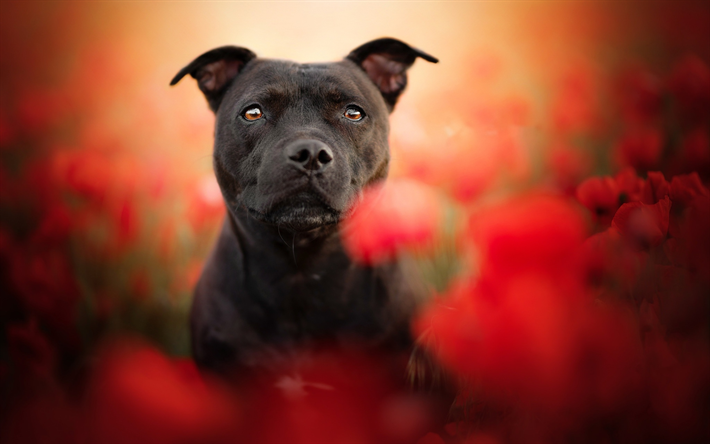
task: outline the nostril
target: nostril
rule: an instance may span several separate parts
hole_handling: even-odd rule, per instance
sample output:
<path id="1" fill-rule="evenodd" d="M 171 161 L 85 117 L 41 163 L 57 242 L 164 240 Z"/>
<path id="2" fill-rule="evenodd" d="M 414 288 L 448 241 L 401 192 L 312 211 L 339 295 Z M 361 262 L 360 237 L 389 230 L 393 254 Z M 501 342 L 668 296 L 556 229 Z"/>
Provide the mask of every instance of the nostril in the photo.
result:
<path id="1" fill-rule="evenodd" d="M 321 150 L 318 155 L 317 159 L 321 164 L 325 164 L 328 163 L 333 160 L 333 158 L 331 154 L 325 150 Z"/>
<path id="2" fill-rule="evenodd" d="M 305 149 L 303 149 L 299 151 L 294 155 L 290 156 L 290 159 L 294 161 L 299 163 L 303 163 L 307 162 L 310 158 L 310 154 L 309 150 Z"/>

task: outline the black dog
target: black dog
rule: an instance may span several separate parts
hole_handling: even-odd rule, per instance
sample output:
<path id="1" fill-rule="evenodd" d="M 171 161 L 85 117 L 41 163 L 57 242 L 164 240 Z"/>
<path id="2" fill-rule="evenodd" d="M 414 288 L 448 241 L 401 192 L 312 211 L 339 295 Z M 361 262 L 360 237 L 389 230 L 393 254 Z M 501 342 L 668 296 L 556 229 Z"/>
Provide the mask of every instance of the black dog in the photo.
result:
<path id="1" fill-rule="evenodd" d="M 416 304 L 417 290 L 397 264 L 371 268 L 353 263 L 345 253 L 339 240 L 338 225 L 364 187 L 385 179 L 389 164 L 388 117 L 407 82 L 406 71 L 418 57 L 436 63 L 437 59 L 394 39 L 385 38 L 363 44 L 338 63 L 307 64 L 258 58 L 248 49 L 230 46 L 217 48 L 198 57 L 173 77 L 172 86 L 189 73 L 195 79 L 216 115 L 214 169 L 228 209 L 228 216 L 195 291 L 191 317 L 192 344 L 195 361 L 203 368 L 224 372 L 236 369 L 261 371 L 277 367 L 295 351 L 322 343 L 334 346 L 356 344 L 369 350 L 405 351 L 412 345 L 408 323 Z"/>

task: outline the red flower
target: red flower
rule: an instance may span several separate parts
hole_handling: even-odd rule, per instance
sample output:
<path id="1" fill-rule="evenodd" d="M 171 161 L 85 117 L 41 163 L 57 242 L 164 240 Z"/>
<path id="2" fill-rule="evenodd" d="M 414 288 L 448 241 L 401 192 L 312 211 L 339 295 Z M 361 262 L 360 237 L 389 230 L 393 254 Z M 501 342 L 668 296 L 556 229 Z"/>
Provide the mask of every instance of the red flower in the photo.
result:
<path id="1" fill-rule="evenodd" d="M 661 154 L 663 139 L 662 135 L 658 130 L 646 128 L 647 129 L 636 129 L 628 132 L 619 139 L 614 148 L 617 163 L 622 166 L 630 166 L 639 170 L 647 170 L 657 167 Z"/>
<path id="2" fill-rule="evenodd" d="M 641 193 L 641 202 L 651 205 L 659 201 L 668 195 L 670 191 L 670 186 L 661 172 L 648 172 L 648 179 L 644 182 Z"/>
<path id="3" fill-rule="evenodd" d="M 612 222 L 612 227 L 617 229 L 636 246 L 640 249 L 648 249 L 660 245 L 667 235 L 669 223 L 669 216 L 671 205 L 670 199 L 666 196 L 665 198 L 652 205 L 648 205 L 640 202 L 633 202 L 622 205 L 617 212 Z"/>
<path id="4" fill-rule="evenodd" d="M 617 182 L 609 176 L 604 177 L 593 177 L 586 180 L 577 187 L 576 196 L 578 201 L 587 208 L 589 209 L 596 221 L 602 225 L 607 226 L 610 224 L 616 212 L 620 205 L 620 196 L 621 192 Z"/>
<path id="5" fill-rule="evenodd" d="M 710 230 L 706 227 L 710 226 L 710 195 L 696 195 L 691 202 L 681 212 L 673 211 L 671 217 L 670 231 L 672 238 L 668 240 L 664 246 L 666 252 L 673 263 L 689 270 L 706 286 L 710 286 Z"/>
<path id="6" fill-rule="evenodd" d="M 694 55 L 688 55 L 678 61 L 672 72 L 668 81 L 669 88 L 675 97 L 679 109 L 680 115 L 686 123 L 690 125 L 703 124 L 710 116 L 710 69 L 706 63 L 700 58 Z"/>
<path id="7" fill-rule="evenodd" d="M 46 251 L 24 252 L 12 256 L 10 267 L 10 278 L 19 294 L 26 309 L 52 328 L 52 333 L 70 344 L 78 340 L 74 326 L 76 311 L 76 304 L 79 299 L 78 287 L 73 272 L 64 252 L 59 250 L 48 250 Z"/>
<path id="8" fill-rule="evenodd" d="M 225 213 L 225 207 L 221 191 L 214 175 L 210 174 L 201 178 L 192 188 L 187 211 L 187 216 L 194 231 L 198 232 L 207 228 L 213 228 L 219 224 Z"/>
<path id="9" fill-rule="evenodd" d="M 707 129 L 703 128 L 697 128 L 684 136 L 680 147 L 681 163 L 683 168 L 683 172 L 687 172 L 696 171 L 707 179 L 707 175 L 710 174 L 710 136 Z"/>
<path id="10" fill-rule="evenodd" d="M 625 296 L 625 292 L 635 282 L 646 263 L 645 255 L 634 250 L 623 239 L 620 232 L 615 228 L 609 228 L 604 231 L 596 234 L 585 241 L 580 251 L 580 256 L 587 282 L 591 287 L 608 293 L 621 295 Z"/>
<path id="11" fill-rule="evenodd" d="M 112 187 L 119 185 L 114 183 L 115 167 L 106 157 L 96 152 L 88 150 L 79 151 L 62 148 L 57 148 L 52 161 L 54 175 L 54 183 L 64 189 L 70 191 L 99 203 L 103 202 Z"/>
<path id="12" fill-rule="evenodd" d="M 569 201 L 556 197 L 541 195 L 525 195 L 472 215 L 469 224 L 469 234 L 481 253 L 482 270 L 497 275 L 507 275 L 529 269 L 554 273 L 569 266 L 569 260 L 572 254 L 582 243 L 586 234 L 586 225 L 582 215 Z"/>
<path id="13" fill-rule="evenodd" d="M 174 364 L 156 350 L 142 344 L 117 344 L 105 351 L 93 376 L 86 405 L 86 417 L 88 424 L 90 442 L 119 443 L 159 442 L 164 443 L 195 442 L 225 442 L 235 429 L 240 417 L 230 402 L 186 367 L 185 363 Z"/>
<path id="14" fill-rule="evenodd" d="M 630 124 L 646 124 L 655 122 L 660 115 L 662 103 L 662 88 L 660 80 L 647 70 L 639 66 L 632 66 L 622 72 L 616 82 L 615 89 L 617 101 L 621 109 L 621 113 L 624 120 Z"/>
<path id="15" fill-rule="evenodd" d="M 670 197 L 674 204 L 675 205 L 680 205 L 681 209 L 687 207 L 694 198 L 698 196 L 706 196 L 710 195 L 709 191 L 702 183 L 697 173 L 694 172 L 686 175 L 680 175 L 673 177 L 670 186 Z"/>
<path id="16" fill-rule="evenodd" d="M 361 200 L 356 205 L 342 232 L 342 241 L 349 254 L 355 259 L 368 264 L 378 263 L 393 258 L 400 249 L 425 249 L 431 245 L 439 228 L 441 207 L 437 196 L 430 188 L 412 181 L 402 180 L 391 180 L 385 184 L 372 187 L 365 191 Z"/>
<path id="17" fill-rule="evenodd" d="M 412 396 L 399 390 L 399 384 L 392 382 L 400 378 L 403 367 L 392 366 L 392 355 L 388 356 L 386 363 L 381 362 L 376 354 L 364 355 L 353 351 L 345 353 L 326 349 L 318 352 L 309 352 L 278 370 L 275 375 L 262 373 L 256 380 L 246 381 L 241 390 L 242 397 L 249 406 L 243 413 L 245 427 L 240 442 L 267 443 L 292 443 L 296 444 L 354 442 L 391 443 L 411 443 L 432 428 L 429 407 L 423 398 Z M 396 373 L 389 372 L 396 369 Z"/>
<path id="18" fill-rule="evenodd" d="M 558 131 L 565 133 L 586 131 L 594 128 L 598 123 L 595 85 L 590 70 L 585 67 L 578 67 L 567 72 L 559 82 L 560 87 L 553 102 L 551 112 L 553 124 Z"/>
<path id="19" fill-rule="evenodd" d="M 620 193 L 619 200 L 620 204 L 637 201 L 641 200 L 641 196 L 644 185 L 643 179 L 639 178 L 633 168 L 629 167 L 623 169 L 613 177 L 619 188 Z"/>
<path id="20" fill-rule="evenodd" d="M 522 408 L 556 416 L 561 410 L 575 406 L 575 416 L 613 410 L 625 402 L 625 395 L 637 388 L 633 380 L 638 357 L 636 333 L 626 317 L 618 315 L 614 310 L 602 311 L 592 308 L 583 285 L 578 281 L 534 273 L 526 273 L 484 282 L 455 284 L 436 304 L 432 304 L 414 324 L 418 333 L 428 332 L 434 339 L 430 350 L 450 369 L 481 384 L 484 393 Z"/>
<path id="21" fill-rule="evenodd" d="M 8 345 L 8 350 L 13 364 L 15 377 L 24 384 L 46 384 L 53 380 L 56 361 L 56 352 L 45 336 L 40 330 L 36 318 L 32 318 L 27 324 L 9 324 L 6 329 Z"/>

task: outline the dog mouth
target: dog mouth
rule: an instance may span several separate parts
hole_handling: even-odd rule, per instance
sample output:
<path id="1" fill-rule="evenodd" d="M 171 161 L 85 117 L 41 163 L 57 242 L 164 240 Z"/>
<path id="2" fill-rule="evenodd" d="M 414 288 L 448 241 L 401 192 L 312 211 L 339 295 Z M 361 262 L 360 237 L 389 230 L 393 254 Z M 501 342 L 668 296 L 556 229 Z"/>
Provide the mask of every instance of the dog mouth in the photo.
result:
<path id="1" fill-rule="evenodd" d="M 319 193 L 311 187 L 307 187 L 292 194 L 285 198 L 281 199 L 266 212 L 247 207 L 250 215 L 259 221 L 297 232 L 304 232 L 313 230 L 324 226 L 338 224 L 341 218 L 341 212 L 331 207 Z"/>

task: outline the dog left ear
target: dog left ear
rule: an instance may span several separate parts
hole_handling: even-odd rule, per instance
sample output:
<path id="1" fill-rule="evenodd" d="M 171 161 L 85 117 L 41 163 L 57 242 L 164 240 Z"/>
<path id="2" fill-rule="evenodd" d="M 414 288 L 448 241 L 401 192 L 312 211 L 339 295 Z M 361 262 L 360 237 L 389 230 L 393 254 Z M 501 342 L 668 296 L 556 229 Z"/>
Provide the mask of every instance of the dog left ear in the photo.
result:
<path id="1" fill-rule="evenodd" d="M 380 91 L 391 112 L 399 96 L 405 88 L 407 83 L 406 71 L 418 57 L 433 63 L 438 63 L 438 59 L 406 44 L 401 41 L 391 38 L 382 38 L 368 42 L 352 51 L 346 58 L 352 61 L 364 70 Z"/>
<path id="2" fill-rule="evenodd" d="M 179 82 L 185 75 L 189 74 L 198 81 L 198 86 L 208 100 L 209 105 L 213 112 L 217 111 L 228 86 L 246 64 L 256 56 L 253 52 L 245 48 L 232 46 L 223 46 L 202 54 L 177 73 L 170 83 L 171 86 Z"/>

